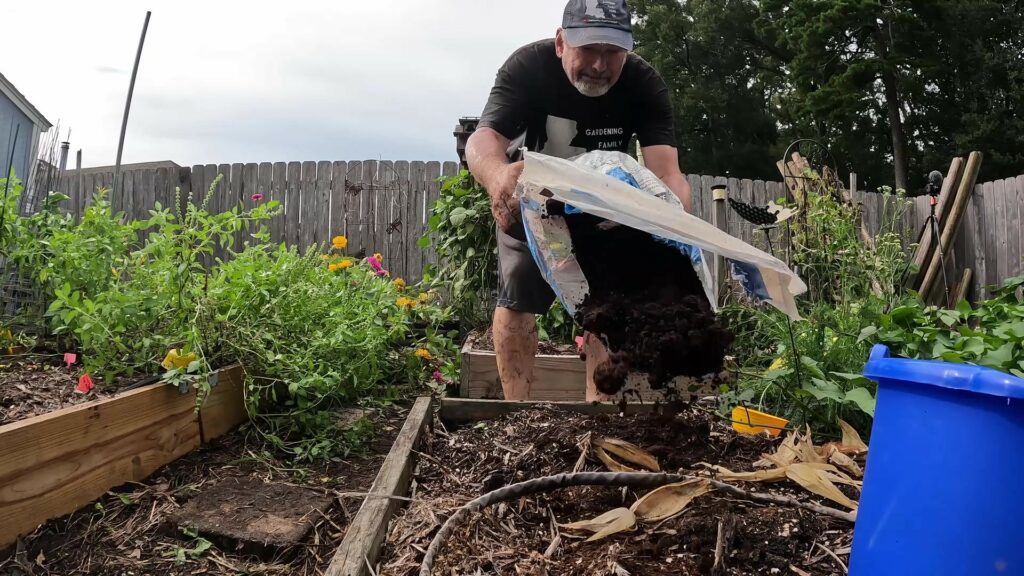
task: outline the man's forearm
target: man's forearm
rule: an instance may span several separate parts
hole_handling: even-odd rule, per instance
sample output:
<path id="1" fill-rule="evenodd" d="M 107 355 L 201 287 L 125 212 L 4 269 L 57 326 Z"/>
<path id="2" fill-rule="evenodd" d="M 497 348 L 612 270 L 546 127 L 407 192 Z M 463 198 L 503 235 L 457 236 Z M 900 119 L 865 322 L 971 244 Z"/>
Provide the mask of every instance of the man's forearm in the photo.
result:
<path id="1" fill-rule="evenodd" d="M 662 179 L 664 184 L 679 198 L 687 212 L 692 214 L 692 196 L 690 184 L 680 172 L 675 172 Z"/>
<path id="2" fill-rule="evenodd" d="M 466 158 L 469 170 L 476 180 L 486 189 L 490 190 L 495 177 L 509 162 L 506 153 L 509 141 L 491 128 L 480 128 L 473 133 L 467 142 L 466 153 Z"/>

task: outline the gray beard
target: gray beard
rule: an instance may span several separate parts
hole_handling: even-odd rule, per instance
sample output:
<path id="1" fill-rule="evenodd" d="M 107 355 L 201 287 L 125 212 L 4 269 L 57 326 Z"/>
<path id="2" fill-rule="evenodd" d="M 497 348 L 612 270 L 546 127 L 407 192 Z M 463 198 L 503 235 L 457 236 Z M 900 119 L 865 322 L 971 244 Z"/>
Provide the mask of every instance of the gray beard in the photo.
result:
<path id="1" fill-rule="evenodd" d="M 594 98 L 603 96 L 611 89 L 611 82 L 596 82 L 582 79 L 578 79 L 572 82 L 572 83 L 579 92 L 585 96 Z"/>

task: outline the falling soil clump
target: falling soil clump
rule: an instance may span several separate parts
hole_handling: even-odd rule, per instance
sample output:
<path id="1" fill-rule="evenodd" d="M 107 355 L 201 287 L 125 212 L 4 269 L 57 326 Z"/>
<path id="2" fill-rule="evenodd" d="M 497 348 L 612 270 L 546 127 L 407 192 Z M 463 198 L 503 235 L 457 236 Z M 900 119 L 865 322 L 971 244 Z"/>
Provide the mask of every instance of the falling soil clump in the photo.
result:
<path id="1" fill-rule="evenodd" d="M 697 378 L 721 371 L 726 351 L 734 338 L 723 321 L 716 317 L 688 257 L 675 247 L 657 241 L 650 234 L 622 225 L 613 225 L 588 213 L 565 216 L 572 239 L 576 258 L 589 285 L 589 291 L 577 313 L 577 319 L 587 331 L 602 336 L 610 350 L 609 359 L 597 367 L 594 381 L 602 393 L 615 394 L 623 387 L 630 372 L 647 372 L 651 388 L 662 388 L 678 375 Z"/>

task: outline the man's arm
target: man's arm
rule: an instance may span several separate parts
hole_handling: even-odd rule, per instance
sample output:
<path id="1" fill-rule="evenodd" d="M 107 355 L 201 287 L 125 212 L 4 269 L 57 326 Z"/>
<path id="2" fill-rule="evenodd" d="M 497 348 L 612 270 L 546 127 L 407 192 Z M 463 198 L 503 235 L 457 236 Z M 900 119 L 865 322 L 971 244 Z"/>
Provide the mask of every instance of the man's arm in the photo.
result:
<path id="1" fill-rule="evenodd" d="M 519 220 L 518 205 L 513 197 L 516 185 L 524 165 L 522 161 L 510 164 L 506 153 L 510 140 L 495 130 L 487 127 L 481 127 L 474 131 L 467 142 L 466 158 L 471 174 L 487 191 L 491 200 L 492 212 L 500 228 L 506 232 L 511 231 Z"/>
<path id="2" fill-rule="evenodd" d="M 681 201 L 686 211 L 692 214 L 692 206 L 691 187 L 681 171 L 679 166 L 677 148 L 667 145 L 654 145 L 641 148 L 645 164 Z"/>

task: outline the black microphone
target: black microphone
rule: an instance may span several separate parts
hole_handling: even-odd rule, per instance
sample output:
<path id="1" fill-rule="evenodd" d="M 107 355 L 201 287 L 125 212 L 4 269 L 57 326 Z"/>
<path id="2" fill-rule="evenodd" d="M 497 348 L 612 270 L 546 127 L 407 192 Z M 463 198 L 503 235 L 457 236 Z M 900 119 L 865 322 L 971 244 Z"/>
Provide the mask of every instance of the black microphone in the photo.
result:
<path id="1" fill-rule="evenodd" d="M 934 169 L 928 176 L 928 194 L 937 195 L 941 189 L 943 181 L 943 177 L 942 173 Z"/>

